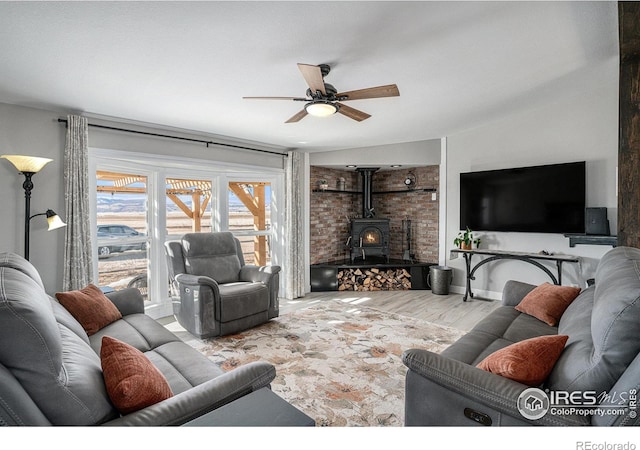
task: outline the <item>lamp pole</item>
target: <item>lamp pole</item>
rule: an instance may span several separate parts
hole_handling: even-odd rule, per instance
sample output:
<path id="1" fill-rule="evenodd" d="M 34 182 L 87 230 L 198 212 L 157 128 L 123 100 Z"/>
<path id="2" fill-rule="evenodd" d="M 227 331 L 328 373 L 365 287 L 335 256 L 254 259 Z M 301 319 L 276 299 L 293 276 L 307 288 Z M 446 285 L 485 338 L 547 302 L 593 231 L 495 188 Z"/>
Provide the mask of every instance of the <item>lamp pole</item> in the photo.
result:
<path id="1" fill-rule="evenodd" d="M 30 206 L 31 192 L 34 186 L 31 179 L 35 172 L 22 172 L 25 177 L 25 180 L 22 186 L 25 192 L 25 224 L 24 247 L 24 256 L 26 260 L 29 260 L 29 246 L 30 224 L 31 217 L 30 216 Z"/>

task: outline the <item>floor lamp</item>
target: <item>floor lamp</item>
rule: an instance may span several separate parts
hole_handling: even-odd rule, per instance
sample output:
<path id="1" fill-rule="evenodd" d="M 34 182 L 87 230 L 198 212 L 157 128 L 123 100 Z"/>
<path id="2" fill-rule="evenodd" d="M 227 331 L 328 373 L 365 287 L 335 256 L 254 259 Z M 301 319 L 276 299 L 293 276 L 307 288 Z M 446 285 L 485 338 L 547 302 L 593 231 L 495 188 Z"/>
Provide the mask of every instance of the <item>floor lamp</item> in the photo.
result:
<path id="1" fill-rule="evenodd" d="M 45 213 L 41 213 L 30 215 L 30 206 L 31 192 L 33 188 L 32 176 L 43 168 L 48 163 L 53 160 L 47 158 L 18 155 L 2 155 L 0 157 L 8 160 L 14 165 L 17 170 L 25 176 L 25 180 L 22 186 L 25 192 L 25 220 L 24 243 L 24 255 L 25 259 L 29 260 L 29 248 L 30 222 L 33 217 L 44 215 L 47 217 L 49 231 L 66 226 L 66 225 L 55 212 L 49 209 Z"/>

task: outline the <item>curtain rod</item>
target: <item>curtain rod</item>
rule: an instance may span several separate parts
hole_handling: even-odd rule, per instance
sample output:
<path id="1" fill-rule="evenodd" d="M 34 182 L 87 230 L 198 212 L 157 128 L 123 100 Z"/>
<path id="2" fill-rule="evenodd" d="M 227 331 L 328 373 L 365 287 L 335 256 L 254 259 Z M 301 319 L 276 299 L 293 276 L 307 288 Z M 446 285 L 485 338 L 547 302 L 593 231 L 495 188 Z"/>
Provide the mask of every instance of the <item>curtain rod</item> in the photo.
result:
<path id="1" fill-rule="evenodd" d="M 217 145 L 239 149 L 272 154 L 280 156 L 287 157 L 287 154 L 273 151 L 259 149 L 237 145 L 232 144 L 220 143 L 211 141 L 189 138 L 142 131 L 121 128 L 102 125 L 92 124 L 89 123 L 88 126 L 98 128 L 110 130 L 144 135 L 156 137 L 166 138 L 179 140 L 206 144 L 207 149 L 211 145 Z M 67 124 L 69 120 L 60 118 L 59 117 L 58 122 Z"/>

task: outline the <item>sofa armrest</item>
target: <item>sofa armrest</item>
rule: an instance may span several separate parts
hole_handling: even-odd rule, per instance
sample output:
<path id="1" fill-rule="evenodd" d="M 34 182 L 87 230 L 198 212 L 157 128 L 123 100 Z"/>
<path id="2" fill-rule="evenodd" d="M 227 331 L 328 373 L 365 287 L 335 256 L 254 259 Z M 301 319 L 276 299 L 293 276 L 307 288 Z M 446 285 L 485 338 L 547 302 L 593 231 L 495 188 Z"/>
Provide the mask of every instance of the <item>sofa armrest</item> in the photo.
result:
<path id="1" fill-rule="evenodd" d="M 124 289 L 110 292 L 105 294 L 115 305 L 123 316 L 139 313 L 144 313 L 144 300 L 140 292 L 137 288 L 126 288 Z"/>
<path id="2" fill-rule="evenodd" d="M 276 274 L 280 273 L 281 267 L 276 265 L 266 266 L 244 265 L 241 269 L 240 274 L 240 278 L 242 281 L 261 282 L 268 285 Z"/>
<path id="3" fill-rule="evenodd" d="M 403 363 L 414 373 L 442 387 L 451 393 L 452 397 L 465 397 L 485 406 L 492 411 L 512 417 L 524 423 L 528 422 L 533 425 L 570 426 L 589 425 L 589 418 L 574 415 L 558 416 L 548 413 L 540 419 L 533 421 L 525 419 L 518 410 L 518 398 L 529 386 L 520 383 L 498 375 L 493 374 L 462 362 L 422 349 L 411 349 L 404 352 L 402 356 Z M 407 387 L 407 397 L 416 393 L 410 393 Z M 446 415 L 448 411 L 441 411 Z"/>
<path id="4" fill-rule="evenodd" d="M 505 283 L 503 290 L 502 303 L 505 306 L 517 306 L 524 297 L 537 286 L 530 284 L 514 280 L 510 280 Z"/>
<path id="5" fill-rule="evenodd" d="M 115 426 L 164 426 L 181 425 L 235 400 L 249 393 L 268 386 L 275 377 L 276 372 L 274 366 L 266 362 L 253 362 L 242 366 L 156 404 L 105 423 L 102 425 Z"/>

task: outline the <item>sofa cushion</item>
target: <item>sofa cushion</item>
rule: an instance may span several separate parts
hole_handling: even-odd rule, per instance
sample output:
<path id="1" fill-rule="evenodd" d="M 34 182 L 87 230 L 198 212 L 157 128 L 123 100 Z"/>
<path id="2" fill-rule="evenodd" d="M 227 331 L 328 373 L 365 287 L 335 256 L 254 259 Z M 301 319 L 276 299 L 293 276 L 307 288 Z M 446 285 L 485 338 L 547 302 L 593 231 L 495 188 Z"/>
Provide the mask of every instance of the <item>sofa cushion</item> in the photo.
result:
<path id="1" fill-rule="evenodd" d="M 543 335 L 557 335 L 557 328 L 550 326 L 531 316 L 520 312 L 509 306 L 500 306 L 489 315 L 478 323 L 472 330 L 463 336 L 455 343 L 443 351 L 442 355 L 471 365 L 475 365 L 488 355 L 502 348 L 522 340 Z"/>
<path id="2" fill-rule="evenodd" d="M 22 271 L 0 266 L 0 363 L 10 371 L 49 421 L 55 425 L 91 425 L 104 422 L 119 415 L 108 399 L 102 375 L 99 357 L 83 339 L 78 336 L 77 331 L 57 322 L 53 312 L 55 301 L 46 294 L 39 283 Z"/>
<path id="3" fill-rule="evenodd" d="M 108 336 L 104 336 L 102 342 L 100 357 L 106 386 L 109 397 L 118 410 L 123 414 L 128 414 L 172 397 L 173 393 L 163 375 L 142 352 L 123 342 Z"/>
<path id="4" fill-rule="evenodd" d="M 478 368 L 530 386 L 540 385 L 548 376 L 563 350 L 569 336 L 563 335 L 551 335 L 549 336 L 541 336 L 524 340 L 510 345 L 491 354 L 477 364 Z"/>
<path id="5" fill-rule="evenodd" d="M 101 352 L 102 340 L 103 336 L 109 336 L 127 343 L 143 353 L 163 375 L 167 380 L 175 395 L 216 377 L 224 373 L 220 368 L 199 352 L 183 342 L 174 334 L 147 315 L 143 314 L 132 314 L 125 316 L 120 320 L 108 325 L 89 338 L 93 349 L 99 356 Z"/>
<path id="6" fill-rule="evenodd" d="M 517 310 L 535 317 L 551 326 L 557 326 L 562 315 L 571 302 L 577 297 L 580 292 L 580 288 L 569 286 L 561 286 L 545 283 L 538 286 L 528 293 L 515 308 Z"/>
<path id="7" fill-rule="evenodd" d="M 600 392 L 609 391 L 640 350 L 640 333 L 635 332 L 640 322 L 640 249 L 625 247 L 617 247 L 606 253 L 602 258 L 596 270 L 595 285 L 583 291 L 566 310 L 559 323 L 558 333 L 570 335 L 565 349 L 549 378 L 547 387 L 554 390 L 587 390 Z"/>
<path id="8" fill-rule="evenodd" d="M 97 286 L 90 284 L 83 289 L 65 292 L 59 292 L 55 294 L 58 300 L 73 316 L 82 326 L 89 337 L 105 326 L 123 317 L 120 312 L 116 307 L 104 294 Z"/>
<path id="9" fill-rule="evenodd" d="M 180 342 L 179 338 L 146 314 L 139 313 L 124 316 L 123 318 L 106 326 L 90 337 L 90 343 L 96 354 L 100 354 L 102 341 L 102 337 L 106 336 L 110 336 L 125 342 L 143 352 L 149 351 L 168 342 Z"/>
<path id="10" fill-rule="evenodd" d="M 188 233 L 183 236 L 182 241 L 186 273 L 207 276 L 222 284 L 239 281 L 239 276 L 242 264 L 237 252 L 236 241 L 232 233 L 228 232 L 220 232 L 218 233 Z"/>
<path id="11" fill-rule="evenodd" d="M 181 341 L 177 342 L 169 342 L 143 353 L 164 376 L 167 380 L 174 394 L 177 394 L 188 390 L 195 386 L 199 385 L 224 374 L 224 371 L 205 356 L 184 342 Z"/>

